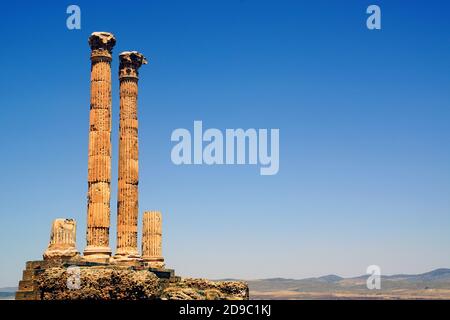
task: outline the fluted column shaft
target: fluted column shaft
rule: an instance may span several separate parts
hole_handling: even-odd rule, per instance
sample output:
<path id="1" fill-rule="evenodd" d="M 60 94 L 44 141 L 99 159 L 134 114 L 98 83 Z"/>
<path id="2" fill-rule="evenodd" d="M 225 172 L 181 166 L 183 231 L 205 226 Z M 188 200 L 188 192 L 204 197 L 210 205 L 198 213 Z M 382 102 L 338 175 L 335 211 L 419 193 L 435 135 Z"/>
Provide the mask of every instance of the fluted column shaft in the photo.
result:
<path id="1" fill-rule="evenodd" d="M 141 65 L 146 62 L 145 58 L 140 54 L 136 52 L 124 52 L 119 55 L 120 63 L 119 69 L 120 91 L 120 113 L 119 136 L 118 194 L 117 203 L 117 248 L 116 257 L 121 258 L 133 259 L 139 257 L 137 241 L 138 231 L 138 184 L 139 180 L 138 171 L 138 124 L 137 107 L 138 85 L 138 70 Z"/>
<path id="2" fill-rule="evenodd" d="M 92 49 L 91 56 L 91 90 L 90 113 L 89 148 L 88 157 L 88 194 L 87 217 L 87 246 L 83 254 L 89 259 L 108 258 L 111 254 L 111 250 L 109 246 L 110 204 L 111 160 L 111 109 L 112 105 L 111 92 L 111 54 L 115 41 L 113 35 L 108 33 L 93 33 L 89 39 L 89 43 Z"/>
<path id="3" fill-rule="evenodd" d="M 143 223 L 142 250 L 142 256 L 143 260 L 147 262 L 151 267 L 160 268 L 164 267 L 164 260 L 162 254 L 162 219 L 160 211 L 148 211 L 144 212 Z"/>

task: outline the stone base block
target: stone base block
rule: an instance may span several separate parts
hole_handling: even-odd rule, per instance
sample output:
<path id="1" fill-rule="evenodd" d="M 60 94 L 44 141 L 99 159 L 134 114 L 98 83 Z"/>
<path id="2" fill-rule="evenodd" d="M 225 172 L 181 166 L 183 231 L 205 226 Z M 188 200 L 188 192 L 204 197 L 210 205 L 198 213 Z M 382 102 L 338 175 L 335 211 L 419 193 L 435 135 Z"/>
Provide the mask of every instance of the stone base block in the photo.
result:
<path id="1" fill-rule="evenodd" d="M 248 287 L 246 283 L 238 281 L 211 281 L 203 279 L 182 279 L 175 275 L 174 270 L 162 268 L 150 268 L 142 262 L 135 261 L 129 266 L 115 264 L 91 262 L 83 259 L 61 260 L 30 261 L 26 263 L 27 268 L 23 274 L 23 279 L 19 284 L 19 289 L 16 293 L 16 300 L 70 300 L 77 299 L 84 300 L 89 299 L 118 300 L 181 299 L 197 300 L 228 299 L 242 300 L 248 298 Z M 79 266 L 80 287 L 76 290 L 68 288 L 68 277 L 74 274 L 66 271 L 69 266 Z"/>
<path id="2" fill-rule="evenodd" d="M 150 268 L 161 269 L 165 268 L 164 258 L 162 257 L 145 257 L 145 256 L 141 259 L 143 259 L 145 266 L 147 266 Z"/>
<path id="3" fill-rule="evenodd" d="M 78 256 L 81 254 L 74 248 L 69 248 L 65 249 L 48 249 L 44 252 L 43 256 L 44 260 L 55 259 L 70 259 Z"/>
<path id="4" fill-rule="evenodd" d="M 101 247 L 87 246 L 84 251 L 84 254 L 82 258 L 83 260 L 88 261 L 102 263 L 109 263 L 111 256 L 111 249 L 108 247 Z"/>

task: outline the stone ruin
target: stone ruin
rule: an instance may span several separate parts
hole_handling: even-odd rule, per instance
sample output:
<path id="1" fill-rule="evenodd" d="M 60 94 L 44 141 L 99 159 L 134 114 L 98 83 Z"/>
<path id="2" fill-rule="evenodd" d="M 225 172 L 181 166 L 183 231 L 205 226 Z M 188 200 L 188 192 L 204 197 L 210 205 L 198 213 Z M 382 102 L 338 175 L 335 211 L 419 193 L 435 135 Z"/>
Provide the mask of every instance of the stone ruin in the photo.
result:
<path id="1" fill-rule="evenodd" d="M 43 258 L 47 260 L 55 258 L 63 258 L 70 259 L 79 256 L 79 253 L 76 248 L 76 224 L 75 220 L 71 219 L 57 219 L 53 221 L 51 232 L 50 241 L 47 249 L 44 253 Z"/>
<path id="2" fill-rule="evenodd" d="M 116 43 L 115 35 L 105 32 L 93 32 L 89 38 L 91 53 L 90 120 L 88 158 L 88 177 L 86 246 L 82 257 L 76 248 L 76 222 L 72 219 L 57 219 L 53 221 L 49 245 L 41 261 L 27 261 L 15 300 L 101 299 L 105 300 L 170 299 L 249 299 L 247 283 L 236 281 L 211 281 L 203 279 L 182 279 L 175 275 L 174 269 L 166 269 L 162 252 L 162 217 L 160 211 L 145 211 L 143 217 L 142 249 L 140 254 L 138 248 L 138 168 L 138 128 L 137 105 L 139 68 L 148 62 L 143 55 L 135 51 L 124 51 L 119 56 L 120 108 L 118 186 L 117 209 L 117 245 L 114 257 L 109 245 L 110 212 L 112 95 L 111 90 L 111 72 L 112 50 Z"/>

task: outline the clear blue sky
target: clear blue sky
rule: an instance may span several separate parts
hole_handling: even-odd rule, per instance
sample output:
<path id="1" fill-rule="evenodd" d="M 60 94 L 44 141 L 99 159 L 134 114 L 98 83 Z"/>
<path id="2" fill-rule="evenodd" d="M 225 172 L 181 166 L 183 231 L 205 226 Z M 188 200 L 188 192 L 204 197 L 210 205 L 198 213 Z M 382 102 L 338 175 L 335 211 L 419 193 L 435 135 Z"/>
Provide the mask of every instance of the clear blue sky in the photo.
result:
<path id="1" fill-rule="evenodd" d="M 65 1 L 3 2 L 0 21 L 2 75 L 0 81 L 0 148 L 0 286 L 16 285 L 27 260 L 40 259 L 48 243 L 51 221 L 58 217 L 72 217 L 78 221 L 78 250 L 85 248 L 90 61 L 87 40 L 92 31 L 112 31 L 117 38 L 113 63 L 113 148 L 111 246 L 115 248 L 118 118 L 118 53 L 136 49 L 150 58 L 150 64 L 142 67 L 139 93 L 140 141 L 140 210 L 162 210 L 164 222 L 163 249 L 167 264 L 183 276 L 220 278 L 307 277 L 333 273 L 345 276 L 362 275 L 370 263 L 380 265 L 382 273 L 412 273 L 450 266 L 450 29 L 449 1 L 231 1 L 132 1 L 129 6 L 112 1 Z M 177 128 L 192 128 L 194 120 L 201 120 L 206 128 L 280 128 L 280 172 L 274 176 L 261 176 L 256 166 L 175 166 L 170 159 L 172 131 Z M 382 31 L 369 31 L 366 27 L 366 7 L 372 3 L 382 6 Z M 66 29 L 66 6 L 75 3 L 82 8 L 81 30 Z"/>

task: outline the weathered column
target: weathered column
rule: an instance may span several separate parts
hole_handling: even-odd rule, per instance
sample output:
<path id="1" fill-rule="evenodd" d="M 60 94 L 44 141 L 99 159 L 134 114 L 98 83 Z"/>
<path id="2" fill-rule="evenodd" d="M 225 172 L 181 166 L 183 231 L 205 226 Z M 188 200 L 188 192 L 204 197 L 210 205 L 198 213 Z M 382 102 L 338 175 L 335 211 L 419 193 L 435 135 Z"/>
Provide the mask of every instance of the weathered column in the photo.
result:
<path id="1" fill-rule="evenodd" d="M 143 223 L 142 250 L 142 258 L 150 267 L 157 268 L 164 268 L 164 259 L 162 255 L 162 219 L 160 211 L 148 211 L 144 212 Z"/>
<path id="2" fill-rule="evenodd" d="M 91 92 L 89 146 L 88 175 L 87 240 L 87 246 L 83 252 L 87 260 L 108 259 L 112 253 L 109 246 L 110 208 L 111 153 L 111 68 L 110 64 L 112 58 L 111 53 L 116 41 L 114 36 L 110 33 L 102 32 L 94 32 L 89 38 L 89 44 L 91 48 Z"/>
<path id="3" fill-rule="evenodd" d="M 76 224 L 75 220 L 71 219 L 63 219 L 59 218 L 54 220 L 52 226 L 49 245 L 43 256 L 44 260 L 59 258 L 64 258 L 68 259 L 79 255 L 79 253 L 76 249 Z"/>
<path id="4" fill-rule="evenodd" d="M 138 131 L 137 105 L 138 85 L 138 69 L 147 62 L 144 56 L 137 52 L 134 51 L 130 52 L 122 52 L 119 56 L 120 62 L 119 69 L 120 91 L 120 117 L 119 140 L 119 159 L 117 213 L 117 246 L 116 259 L 135 259 L 139 258 L 137 242 L 138 224 Z"/>

